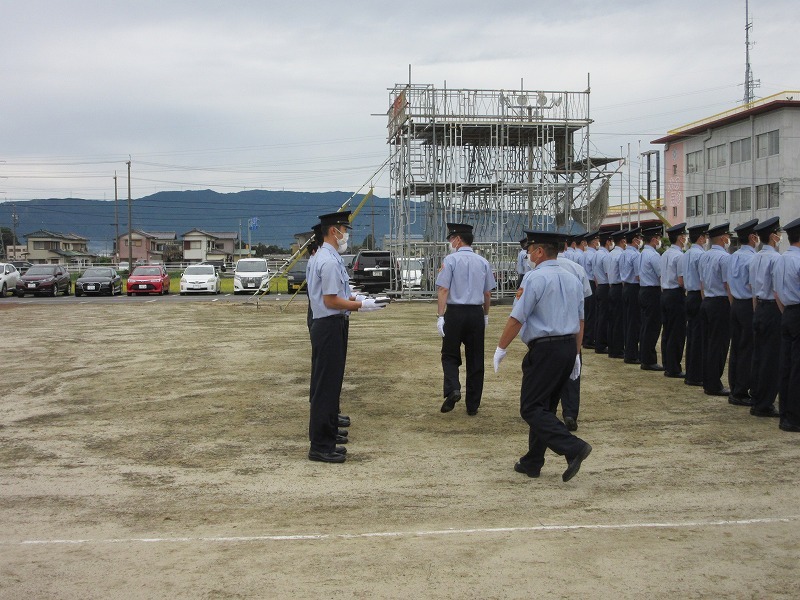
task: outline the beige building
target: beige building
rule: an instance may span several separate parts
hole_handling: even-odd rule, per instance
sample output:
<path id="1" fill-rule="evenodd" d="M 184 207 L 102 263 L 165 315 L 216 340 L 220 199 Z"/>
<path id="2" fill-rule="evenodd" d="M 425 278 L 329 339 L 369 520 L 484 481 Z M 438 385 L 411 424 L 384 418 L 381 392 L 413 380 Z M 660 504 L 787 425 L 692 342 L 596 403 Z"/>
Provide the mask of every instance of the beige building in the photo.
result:
<path id="1" fill-rule="evenodd" d="M 236 245 L 239 235 L 235 232 L 209 232 L 197 229 L 193 229 L 183 234 L 183 260 L 190 263 L 197 263 L 211 260 L 222 261 L 226 263 L 233 262 L 237 250 Z"/>
<path id="2" fill-rule="evenodd" d="M 133 262 L 156 263 L 163 262 L 163 253 L 166 246 L 177 243 L 177 236 L 175 232 L 148 232 L 141 230 L 133 230 L 129 241 L 127 232 L 119 237 L 118 244 L 119 252 L 118 261 L 128 261 L 131 257 Z"/>
<path id="3" fill-rule="evenodd" d="M 88 239 L 75 234 L 54 232 L 42 230 L 25 235 L 27 242 L 27 260 L 35 264 L 66 264 L 85 265 L 92 262 L 95 257 L 88 252 Z"/>

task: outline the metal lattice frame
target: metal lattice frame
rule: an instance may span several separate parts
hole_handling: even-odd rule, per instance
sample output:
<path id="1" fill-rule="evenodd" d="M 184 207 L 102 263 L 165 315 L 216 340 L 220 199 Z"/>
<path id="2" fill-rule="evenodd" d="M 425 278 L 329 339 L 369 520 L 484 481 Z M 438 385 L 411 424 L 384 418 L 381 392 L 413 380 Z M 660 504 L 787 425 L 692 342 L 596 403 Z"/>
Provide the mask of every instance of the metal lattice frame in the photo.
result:
<path id="1" fill-rule="evenodd" d="M 514 292 L 516 288 L 515 262 L 523 229 L 538 228 L 583 230 L 596 223 L 590 209 L 594 175 L 589 157 L 589 92 L 438 89 L 431 85 L 397 84 L 390 92 L 390 108 L 388 112 L 388 140 L 390 148 L 391 231 L 387 245 L 393 257 L 421 257 L 426 266 L 421 294 L 435 292 L 435 276 L 447 251 L 446 222 L 472 223 L 475 236 L 473 247 L 492 263 L 498 279 L 498 296 Z M 412 236 L 411 231 L 422 228 L 422 236 Z"/>

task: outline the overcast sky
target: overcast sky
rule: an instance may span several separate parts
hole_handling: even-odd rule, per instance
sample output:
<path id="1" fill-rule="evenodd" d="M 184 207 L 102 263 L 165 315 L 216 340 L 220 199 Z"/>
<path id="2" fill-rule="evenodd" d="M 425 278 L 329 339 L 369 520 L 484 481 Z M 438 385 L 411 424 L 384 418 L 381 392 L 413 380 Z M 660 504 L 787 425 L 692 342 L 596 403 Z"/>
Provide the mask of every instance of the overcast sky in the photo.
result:
<path id="1" fill-rule="evenodd" d="M 127 159 L 132 161 L 132 196 L 136 198 L 164 190 L 211 189 L 224 192 L 255 188 L 318 191 L 359 189 L 387 158 L 385 120 L 390 88 L 411 78 L 413 83 L 462 88 L 549 90 L 583 91 L 591 77 L 592 154 L 607 156 L 631 153 L 632 187 L 638 183 L 638 151 L 652 149 L 648 142 L 683 124 L 741 104 L 745 66 L 745 0 L 604 1 L 441 2 L 409 0 L 402 2 L 307 0 L 303 2 L 175 0 L 144 1 L 0 0 L 0 201 L 53 197 L 114 198 L 113 172 L 119 175 L 120 198 L 127 197 Z M 800 87 L 799 3 L 795 0 L 750 0 L 753 75 L 760 80 L 757 97 Z M 389 196 L 387 174 L 375 179 L 377 195 Z M 627 169 L 613 195 L 627 195 Z"/>

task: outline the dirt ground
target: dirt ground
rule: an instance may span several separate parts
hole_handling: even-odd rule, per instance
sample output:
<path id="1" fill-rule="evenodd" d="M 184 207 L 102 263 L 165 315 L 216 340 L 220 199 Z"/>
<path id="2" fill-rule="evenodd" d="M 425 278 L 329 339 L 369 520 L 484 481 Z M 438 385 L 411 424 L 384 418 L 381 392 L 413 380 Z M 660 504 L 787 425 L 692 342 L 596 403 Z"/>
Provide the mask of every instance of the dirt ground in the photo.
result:
<path id="1" fill-rule="evenodd" d="M 515 340 L 499 374 L 491 373 L 491 357 L 510 307 L 494 307 L 486 343 L 487 373 L 483 404 L 477 417 L 467 417 L 462 401 L 451 414 L 441 414 L 441 372 L 433 303 L 396 303 L 379 313 L 353 316 L 342 409 L 353 418 L 345 465 L 317 464 L 306 459 L 310 350 L 303 303 L 261 303 L 258 309 L 232 297 L 223 302 L 184 302 L 0 305 L 2 352 L 0 387 L 0 598 L 702 598 L 797 598 L 800 549 L 800 436 L 779 431 L 776 420 L 751 418 L 746 411 L 673 380 L 598 355 L 586 354 L 579 434 L 595 447 L 575 480 L 562 484 L 563 458 L 550 454 L 540 479 L 530 479 L 511 470 L 527 443 L 527 430 L 517 411 L 523 344 Z"/>

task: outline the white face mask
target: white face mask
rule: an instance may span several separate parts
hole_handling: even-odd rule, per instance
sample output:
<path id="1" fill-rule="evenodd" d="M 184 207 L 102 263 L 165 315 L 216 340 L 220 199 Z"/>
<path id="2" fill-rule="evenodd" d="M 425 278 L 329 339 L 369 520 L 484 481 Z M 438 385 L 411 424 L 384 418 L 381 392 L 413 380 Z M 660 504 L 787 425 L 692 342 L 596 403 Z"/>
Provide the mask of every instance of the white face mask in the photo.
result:
<path id="1" fill-rule="evenodd" d="M 727 251 L 730 247 L 731 243 L 730 240 L 729 240 L 724 243 L 724 249 Z"/>
<path id="2" fill-rule="evenodd" d="M 537 265 L 536 264 L 535 262 L 530 259 L 530 257 L 527 258 L 527 262 L 528 266 L 532 269 L 535 269 Z"/>
<path id="3" fill-rule="evenodd" d="M 343 254 L 347 251 L 349 236 L 349 232 L 345 231 L 344 233 L 341 233 L 342 238 L 337 237 L 337 250 L 339 254 Z"/>
<path id="4" fill-rule="evenodd" d="M 614 249 L 615 245 L 613 241 L 610 243 L 610 247 L 608 248 L 609 252 Z"/>
<path id="5" fill-rule="evenodd" d="M 782 235 L 776 235 L 776 239 L 777 237 L 775 244 L 777 246 L 781 244 L 782 240 Z"/>
<path id="6" fill-rule="evenodd" d="M 658 240 L 656 245 L 655 248 L 657 250 L 661 248 L 662 247 L 662 243 L 661 240 Z"/>
<path id="7" fill-rule="evenodd" d="M 458 248 L 453 242 L 450 242 L 449 245 L 449 253 L 451 253 L 451 254 L 456 252 Z"/>

